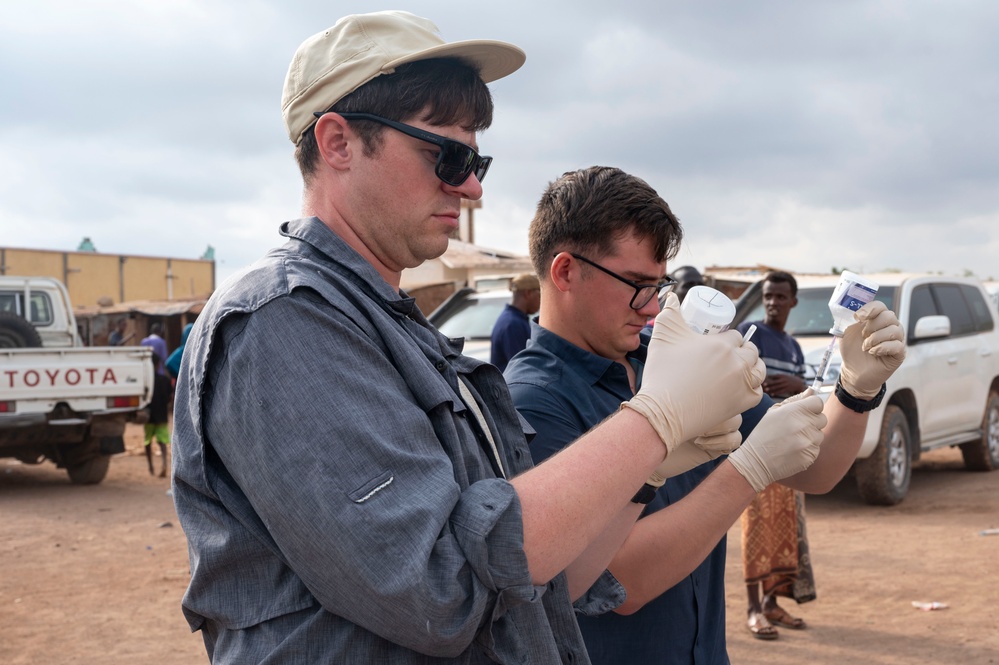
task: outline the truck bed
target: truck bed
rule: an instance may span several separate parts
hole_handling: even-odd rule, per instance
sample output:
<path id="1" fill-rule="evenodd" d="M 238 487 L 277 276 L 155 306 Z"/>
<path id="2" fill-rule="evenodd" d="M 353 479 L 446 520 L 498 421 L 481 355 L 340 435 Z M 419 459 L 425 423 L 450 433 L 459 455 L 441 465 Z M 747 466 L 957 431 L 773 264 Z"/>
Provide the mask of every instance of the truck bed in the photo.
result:
<path id="1" fill-rule="evenodd" d="M 82 347 L 58 349 L 37 348 L 17 349 L 0 349 L 0 405 L 0 423 L 5 416 L 50 413 L 59 403 L 65 403 L 72 411 L 83 412 L 114 410 L 114 400 L 138 397 L 138 407 L 133 399 L 125 411 L 144 407 L 151 398 L 154 371 L 151 360 L 151 350 L 147 347 Z"/>

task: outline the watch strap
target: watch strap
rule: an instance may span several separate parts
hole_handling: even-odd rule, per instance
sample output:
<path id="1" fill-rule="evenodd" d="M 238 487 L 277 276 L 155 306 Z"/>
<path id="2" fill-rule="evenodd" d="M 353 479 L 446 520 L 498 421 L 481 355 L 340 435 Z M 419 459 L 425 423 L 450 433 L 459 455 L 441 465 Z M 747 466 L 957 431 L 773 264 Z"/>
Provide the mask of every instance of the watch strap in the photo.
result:
<path id="1" fill-rule="evenodd" d="M 838 380 L 835 387 L 835 394 L 840 403 L 852 410 L 858 413 L 865 413 L 877 408 L 882 402 L 887 390 L 886 384 L 882 384 L 880 391 L 871 400 L 865 400 L 859 399 L 848 393 Z"/>
<path id="2" fill-rule="evenodd" d="M 646 482 L 631 500 L 631 502 L 646 505 L 652 501 L 656 496 L 658 489 L 659 488 Z"/>

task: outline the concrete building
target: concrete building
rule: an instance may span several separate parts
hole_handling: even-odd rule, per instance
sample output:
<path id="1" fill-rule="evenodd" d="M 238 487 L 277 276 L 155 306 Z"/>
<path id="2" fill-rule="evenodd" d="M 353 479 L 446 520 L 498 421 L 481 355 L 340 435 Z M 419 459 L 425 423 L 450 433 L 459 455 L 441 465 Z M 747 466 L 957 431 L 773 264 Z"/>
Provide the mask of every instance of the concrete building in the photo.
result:
<path id="1" fill-rule="evenodd" d="M 215 288 L 215 260 L 111 254 L 104 254 L 92 251 L 66 251 L 0 247 L 0 274 L 55 277 L 66 285 L 72 302 L 77 307 L 109 306 L 136 300 L 171 300 L 209 297 Z"/>

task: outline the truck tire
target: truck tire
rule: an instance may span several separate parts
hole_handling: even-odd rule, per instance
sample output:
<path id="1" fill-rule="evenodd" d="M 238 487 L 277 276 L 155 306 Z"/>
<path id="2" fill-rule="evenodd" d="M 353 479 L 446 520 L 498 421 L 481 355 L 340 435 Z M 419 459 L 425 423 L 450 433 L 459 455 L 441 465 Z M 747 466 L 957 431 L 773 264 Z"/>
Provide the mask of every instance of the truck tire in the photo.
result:
<path id="1" fill-rule="evenodd" d="M 13 312 L 0 312 L 0 348 L 36 348 L 42 346 L 42 341 L 36 329 L 29 321 Z"/>
<path id="2" fill-rule="evenodd" d="M 990 471 L 999 468 L 999 393 L 993 390 L 989 393 L 982 421 L 982 436 L 978 439 L 960 446 L 965 465 L 968 470 L 981 471 Z"/>
<path id="3" fill-rule="evenodd" d="M 906 495 L 910 484 L 912 463 L 911 452 L 912 448 L 911 435 L 907 418 L 901 408 L 895 405 L 887 405 L 878 443 L 870 458 L 856 460 L 854 467 L 856 481 L 860 496 L 867 503 L 873 505 L 895 505 L 902 501 Z"/>
<path id="4" fill-rule="evenodd" d="M 67 466 L 67 472 L 72 483 L 75 484 L 86 485 L 99 484 L 106 476 L 109 469 L 111 456 L 105 455 L 98 455 L 87 459 Z"/>
<path id="5" fill-rule="evenodd" d="M 107 474 L 110 464 L 111 455 L 102 453 L 101 448 L 101 438 L 91 436 L 84 444 L 65 447 L 63 454 L 63 462 L 72 484 L 89 485 L 101 483 Z"/>

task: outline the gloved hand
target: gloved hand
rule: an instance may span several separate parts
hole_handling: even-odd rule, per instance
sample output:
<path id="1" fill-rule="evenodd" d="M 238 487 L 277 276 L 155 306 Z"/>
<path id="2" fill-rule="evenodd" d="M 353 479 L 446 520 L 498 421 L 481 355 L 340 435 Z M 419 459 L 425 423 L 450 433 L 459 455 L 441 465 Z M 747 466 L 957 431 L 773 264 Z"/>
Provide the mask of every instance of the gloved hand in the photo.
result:
<path id="1" fill-rule="evenodd" d="M 742 337 L 735 329 L 714 335 L 698 335 L 689 328 L 679 311 L 679 302 L 675 294 L 668 294 L 664 308 L 656 318 L 651 338 L 640 392 L 622 406 L 642 413 L 653 427 L 666 447 L 667 455 L 682 442 L 703 434 L 716 424 L 721 423 L 755 405 L 762 396 L 761 384 L 765 376 L 765 368 L 755 345 L 743 342 Z"/>
<path id="2" fill-rule="evenodd" d="M 906 352 L 902 327 L 895 314 L 881 302 L 873 301 L 856 312 L 855 317 L 859 323 L 848 327 L 840 341 L 840 351 L 842 358 L 840 381 L 847 393 L 859 399 L 870 400 L 878 394 L 883 384 L 902 363 Z"/>
<path id="3" fill-rule="evenodd" d="M 744 443 L 729 455 L 728 460 L 756 491 L 760 492 L 773 482 L 785 478 L 805 469 L 816 459 L 823 436 L 821 429 L 826 425 L 827 419 L 823 412 L 823 402 L 810 388 L 771 407 L 757 425 Z"/>
<path id="4" fill-rule="evenodd" d="M 712 460 L 721 455 L 730 453 L 740 446 L 742 439 L 739 429 L 742 424 L 742 417 L 740 413 L 713 427 L 703 434 L 693 439 L 693 444 L 710 455 Z"/>
<path id="5" fill-rule="evenodd" d="M 739 428 L 742 422 L 741 413 L 722 423 L 703 435 L 692 440 L 683 442 L 671 451 L 663 462 L 648 479 L 647 483 L 655 487 L 661 487 L 667 478 L 676 476 L 738 448 L 742 440 Z"/>

